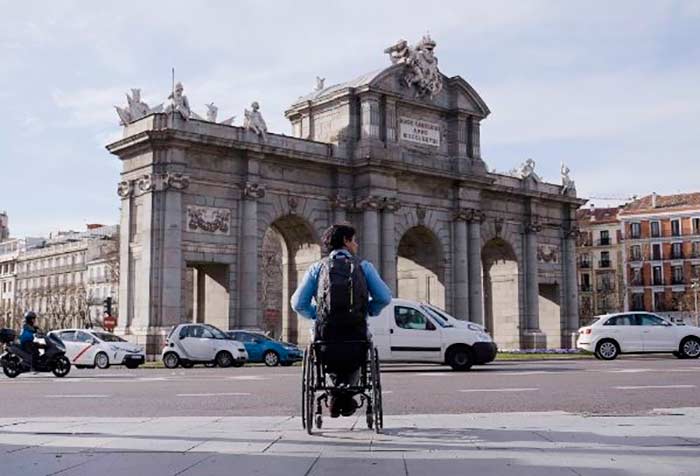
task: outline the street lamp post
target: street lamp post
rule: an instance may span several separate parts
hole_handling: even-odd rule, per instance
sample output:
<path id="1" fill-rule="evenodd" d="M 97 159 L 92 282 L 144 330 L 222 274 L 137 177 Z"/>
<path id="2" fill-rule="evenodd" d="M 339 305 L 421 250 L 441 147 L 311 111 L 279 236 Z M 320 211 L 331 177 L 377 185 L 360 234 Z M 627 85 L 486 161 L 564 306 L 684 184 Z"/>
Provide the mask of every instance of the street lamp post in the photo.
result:
<path id="1" fill-rule="evenodd" d="M 697 278 L 693 278 L 692 282 L 691 286 L 690 286 L 694 293 L 694 305 L 695 323 L 696 327 L 700 325 L 698 313 L 698 290 L 700 287 L 700 280 Z"/>

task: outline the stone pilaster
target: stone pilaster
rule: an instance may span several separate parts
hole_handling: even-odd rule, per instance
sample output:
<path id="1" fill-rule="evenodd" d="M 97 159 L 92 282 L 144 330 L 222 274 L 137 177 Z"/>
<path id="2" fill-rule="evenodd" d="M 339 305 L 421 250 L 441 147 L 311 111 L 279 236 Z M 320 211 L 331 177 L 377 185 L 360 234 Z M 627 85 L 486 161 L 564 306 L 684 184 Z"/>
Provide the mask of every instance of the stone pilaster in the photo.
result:
<path id="1" fill-rule="evenodd" d="M 469 129 L 470 133 L 469 142 L 469 154 L 472 158 L 481 160 L 480 147 L 480 121 L 471 116 Z"/>
<path id="2" fill-rule="evenodd" d="M 133 215 L 133 184 L 129 181 L 121 181 L 118 186 L 117 192 L 121 200 L 121 205 L 119 255 L 119 281 L 118 312 L 120 317 L 118 321 L 118 327 L 119 333 L 123 335 L 130 326 L 133 319 L 133 291 L 130 286 L 131 265 L 132 260 L 130 249 L 130 243 L 133 238 L 132 233 L 135 218 Z"/>
<path id="3" fill-rule="evenodd" d="M 258 199 L 264 197 L 265 192 L 263 187 L 256 183 L 246 183 L 243 190 L 242 199 L 241 242 L 239 262 L 240 262 L 240 277 L 239 282 L 240 298 L 240 323 L 243 328 L 252 328 L 258 326 L 258 233 L 257 225 L 258 219 Z"/>
<path id="4" fill-rule="evenodd" d="M 401 207 L 400 203 L 397 198 L 390 197 L 384 199 L 382 218 L 382 229 L 381 240 L 382 246 L 381 255 L 382 259 L 381 264 L 381 272 L 383 280 L 387 283 L 391 290 L 393 296 L 397 296 L 397 264 L 396 247 L 395 224 L 395 214 Z"/>
<path id="5" fill-rule="evenodd" d="M 478 324 L 484 325 L 483 300 L 482 265 L 481 254 L 481 224 L 486 216 L 480 210 L 470 210 L 468 217 L 468 265 L 469 307 L 469 320 Z"/>
<path id="6" fill-rule="evenodd" d="M 467 210 L 458 210 L 454 216 L 454 250 L 453 248 L 454 258 L 452 263 L 454 280 L 453 286 L 454 304 L 454 310 L 453 314 L 459 319 L 469 320 L 469 283 L 468 252 L 467 219 L 471 216 Z"/>
<path id="7" fill-rule="evenodd" d="M 370 139 L 380 139 L 380 131 L 381 121 L 379 97 L 374 95 L 368 95 L 362 99 L 361 106 L 361 137 L 363 140 Z"/>
<path id="8" fill-rule="evenodd" d="M 565 317 L 566 327 L 562 333 L 562 348 L 574 348 L 576 335 L 579 325 L 579 312 L 578 291 L 576 257 L 576 241 L 578 234 L 578 228 L 574 225 L 567 228 L 562 230 L 562 243 L 563 257 L 562 261 L 563 269 L 563 279 L 564 287 L 563 294 L 565 302 Z"/>
<path id="9" fill-rule="evenodd" d="M 394 143 L 398 141 L 397 121 L 396 110 L 396 100 L 392 98 L 387 98 L 385 106 L 385 116 L 386 138 L 386 144 Z"/>
<path id="10" fill-rule="evenodd" d="M 363 212 L 363 219 L 362 242 L 359 254 L 376 266 L 378 267 L 380 262 L 379 218 L 379 211 L 383 202 L 378 196 L 369 196 L 358 203 Z"/>

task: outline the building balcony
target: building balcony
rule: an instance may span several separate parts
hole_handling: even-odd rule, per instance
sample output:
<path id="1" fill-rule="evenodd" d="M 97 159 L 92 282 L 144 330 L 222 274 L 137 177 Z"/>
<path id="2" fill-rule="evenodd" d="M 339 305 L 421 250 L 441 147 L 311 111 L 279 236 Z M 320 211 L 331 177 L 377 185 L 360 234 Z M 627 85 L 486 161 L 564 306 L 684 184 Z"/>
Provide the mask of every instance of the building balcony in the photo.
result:
<path id="1" fill-rule="evenodd" d="M 681 251 L 680 253 L 671 253 L 670 259 L 673 260 L 675 260 L 684 259 L 684 255 Z"/>
<path id="2" fill-rule="evenodd" d="M 590 261 L 579 261 L 578 265 L 581 268 L 587 269 L 591 267 L 591 265 Z"/>
<path id="3" fill-rule="evenodd" d="M 630 307 L 630 311 L 645 311 L 644 305 L 642 304 L 632 304 Z"/>
<path id="4" fill-rule="evenodd" d="M 597 292 L 600 293 L 607 293 L 614 292 L 614 286 L 612 285 L 601 285 L 597 287 Z"/>
<path id="5" fill-rule="evenodd" d="M 583 284 L 579 286 L 579 291 L 582 292 L 591 292 L 592 290 L 592 288 L 590 284 Z"/>
<path id="6" fill-rule="evenodd" d="M 682 278 L 672 278 L 671 280 L 671 284 L 674 285 L 680 285 L 685 284 L 685 280 Z"/>
<path id="7" fill-rule="evenodd" d="M 644 286 L 644 284 L 643 280 L 639 279 L 641 280 L 631 280 L 630 282 L 630 286 L 636 287 L 640 287 Z"/>
<path id="8" fill-rule="evenodd" d="M 629 261 L 632 262 L 639 262 L 643 261 L 643 257 L 640 255 L 632 255 L 629 257 Z"/>
<path id="9" fill-rule="evenodd" d="M 659 254 L 653 254 L 651 258 L 652 261 L 661 261 L 662 259 L 661 255 Z"/>
<path id="10" fill-rule="evenodd" d="M 653 279 L 652 281 L 652 285 L 655 286 L 663 286 L 664 284 L 663 279 Z"/>
<path id="11" fill-rule="evenodd" d="M 610 238 L 602 238 L 598 240 L 596 240 L 596 246 L 609 246 L 612 244 Z"/>
<path id="12" fill-rule="evenodd" d="M 611 261 L 609 260 L 599 260 L 598 263 L 598 267 L 601 268 L 610 268 L 611 266 Z"/>

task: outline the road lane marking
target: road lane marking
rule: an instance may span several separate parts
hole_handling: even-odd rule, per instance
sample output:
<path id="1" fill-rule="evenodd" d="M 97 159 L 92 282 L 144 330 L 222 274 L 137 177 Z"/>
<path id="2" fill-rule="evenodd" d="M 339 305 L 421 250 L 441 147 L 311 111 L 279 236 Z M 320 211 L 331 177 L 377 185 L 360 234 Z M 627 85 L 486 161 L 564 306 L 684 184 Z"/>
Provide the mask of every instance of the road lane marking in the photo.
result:
<path id="1" fill-rule="evenodd" d="M 269 378 L 257 375 L 251 375 L 249 376 L 239 376 L 227 377 L 227 379 L 232 380 L 256 380 L 254 381 L 261 380 L 268 380 Z"/>
<path id="2" fill-rule="evenodd" d="M 664 369 L 655 369 L 643 368 L 639 368 L 637 369 L 622 369 L 606 370 L 603 372 L 610 373 L 646 373 L 644 372 L 667 371 Z"/>
<path id="3" fill-rule="evenodd" d="M 176 394 L 177 397 L 207 397 L 228 396 L 250 396 L 250 393 L 234 392 L 229 392 L 227 393 L 194 393 Z"/>
<path id="4" fill-rule="evenodd" d="M 385 394 L 391 394 L 394 392 L 390 390 L 383 390 L 382 392 L 383 396 Z"/>
<path id="5" fill-rule="evenodd" d="M 64 395 L 46 395 L 45 398 L 106 398 L 110 396 L 111 395 L 103 394 L 66 394 Z"/>
<path id="6" fill-rule="evenodd" d="M 647 386 L 617 386 L 612 388 L 620 390 L 631 390 L 652 389 L 685 389 L 696 388 L 696 385 L 649 385 Z"/>
<path id="7" fill-rule="evenodd" d="M 537 391 L 540 389 L 538 388 L 494 388 L 492 389 L 462 389 L 457 391 L 465 393 L 486 392 L 514 392 Z"/>

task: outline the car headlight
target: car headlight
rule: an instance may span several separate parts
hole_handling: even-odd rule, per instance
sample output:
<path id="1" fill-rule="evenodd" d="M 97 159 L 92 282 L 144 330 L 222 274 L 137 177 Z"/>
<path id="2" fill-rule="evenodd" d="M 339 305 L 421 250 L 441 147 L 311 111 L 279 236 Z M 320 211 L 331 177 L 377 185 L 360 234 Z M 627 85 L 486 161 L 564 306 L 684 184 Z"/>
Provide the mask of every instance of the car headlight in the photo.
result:
<path id="1" fill-rule="evenodd" d="M 485 329 L 480 326 L 472 323 L 468 323 L 467 326 L 468 329 L 474 331 L 483 333 L 484 330 Z"/>

